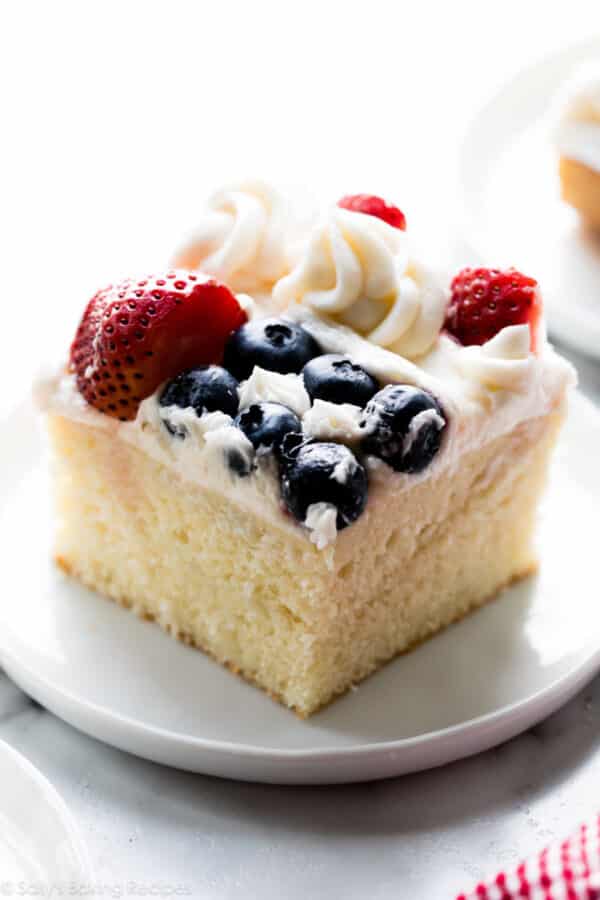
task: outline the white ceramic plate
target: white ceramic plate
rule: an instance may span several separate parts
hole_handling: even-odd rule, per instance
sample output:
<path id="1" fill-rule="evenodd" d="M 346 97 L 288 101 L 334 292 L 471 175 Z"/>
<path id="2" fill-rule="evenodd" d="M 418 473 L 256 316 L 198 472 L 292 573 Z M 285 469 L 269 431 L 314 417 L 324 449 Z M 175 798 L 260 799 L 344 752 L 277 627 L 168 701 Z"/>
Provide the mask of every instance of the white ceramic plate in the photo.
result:
<path id="1" fill-rule="evenodd" d="M 57 792 L 32 764 L 6 743 L 0 741 L 0 783 L 2 787 L 0 806 L 0 882 L 3 894 L 41 896 L 40 890 L 52 888 L 58 893 L 74 882 L 86 884 L 92 880 L 86 854 L 70 814 Z"/>
<path id="2" fill-rule="evenodd" d="M 50 563 L 51 519 L 47 507 L 46 463 L 33 411 L 23 406 L 0 429 L 0 491 L 5 498 L 0 523 L 3 587 L 0 603 L 0 660 L 13 679 L 36 700 L 81 730 L 139 756 L 189 770 L 247 780 L 282 783 L 330 783 L 382 778 L 439 765 L 487 748 L 509 738 L 551 713 L 569 698 L 600 668 L 600 608 L 597 585 L 597 526 L 600 497 L 600 417 L 582 396 L 576 396 L 561 444 L 541 528 L 542 573 L 508 592 L 500 599 L 389 666 L 306 722 L 301 720 L 194 649 L 182 646 L 153 625 L 67 579 Z"/>
<path id="3" fill-rule="evenodd" d="M 561 201 L 558 174 L 558 157 L 551 138 L 551 105 L 556 92 L 579 62 L 592 58 L 600 59 L 600 37 L 549 57 L 519 73 L 486 104 L 468 127 L 459 155 L 459 174 L 465 217 L 465 238 L 486 265 L 513 265 L 538 278 L 543 289 L 551 332 L 587 354 L 600 358 L 600 235 L 587 231 L 581 226 L 576 212 Z"/>

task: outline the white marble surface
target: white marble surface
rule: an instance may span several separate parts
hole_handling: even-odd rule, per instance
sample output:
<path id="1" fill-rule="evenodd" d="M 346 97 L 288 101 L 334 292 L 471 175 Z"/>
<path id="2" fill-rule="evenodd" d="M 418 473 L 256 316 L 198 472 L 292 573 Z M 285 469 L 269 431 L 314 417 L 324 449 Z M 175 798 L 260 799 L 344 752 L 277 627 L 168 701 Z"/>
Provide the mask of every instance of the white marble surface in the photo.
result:
<path id="1" fill-rule="evenodd" d="M 556 715 L 520 737 L 492 751 L 442 769 L 379 783 L 332 788 L 285 788 L 237 783 L 181 773 L 139 760 L 83 736 L 30 701 L 2 674 L 0 678 L 0 735 L 28 757 L 58 788 L 76 817 L 91 855 L 99 890 L 106 896 L 139 896 L 141 891 L 157 891 L 156 896 L 173 896 L 174 891 L 211 900 L 248 897 L 275 898 L 395 898 L 452 899 L 460 889 L 499 866 L 507 866 L 566 832 L 600 806 L 597 788 L 600 777 L 600 677 Z M 584 391 L 600 400 L 600 367 L 577 358 Z"/>

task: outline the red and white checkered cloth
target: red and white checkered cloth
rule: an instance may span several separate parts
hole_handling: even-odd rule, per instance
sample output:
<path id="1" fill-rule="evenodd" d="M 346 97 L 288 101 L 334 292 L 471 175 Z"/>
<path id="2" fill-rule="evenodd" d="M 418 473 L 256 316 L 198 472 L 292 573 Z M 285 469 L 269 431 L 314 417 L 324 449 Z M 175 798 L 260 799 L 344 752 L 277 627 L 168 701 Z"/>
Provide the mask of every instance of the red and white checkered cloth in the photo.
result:
<path id="1" fill-rule="evenodd" d="M 509 873 L 501 871 L 490 881 L 481 883 L 468 893 L 459 894 L 456 900 L 531 900 L 600 900 L 600 814 L 594 819 L 585 823 L 572 835 L 561 843 L 546 848 L 537 856 L 521 864 L 516 870 Z"/>

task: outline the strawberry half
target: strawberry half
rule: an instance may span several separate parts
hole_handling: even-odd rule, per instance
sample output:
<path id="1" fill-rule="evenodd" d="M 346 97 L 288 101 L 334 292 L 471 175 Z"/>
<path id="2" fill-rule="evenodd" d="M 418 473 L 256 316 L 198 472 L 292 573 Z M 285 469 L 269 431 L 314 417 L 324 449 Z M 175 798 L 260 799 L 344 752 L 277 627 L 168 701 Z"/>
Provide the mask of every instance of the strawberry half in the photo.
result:
<path id="1" fill-rule="evenodd" d="M 363 194 L 357 194 L 355 195 L 348 195 L 339 200 L 337 205 L 342 208 L 374 216 L 383 220 L 388 224 L 401 230 L 406 230 L 406 219 L 402 211 L 397 207 L 388 203 L 383 199 L 375 195 Z"/>
<path id="2" fill-rule="evenodd" d="M 193 366 L 220 362 L 227 337 L 246 321 L 247 316 L 229 288 L 213 279 L 203 280 L 193 273 L 173 271 L 167 274 L 134 280 L 129 279 L 100 291 L 88 303 L 71 346 L 70 371 L 75 372 L 78 388 L 88 403 L 101 412 L 123 421 L 134 419 L 141 401 L 152 394 L 162 382 Z"/>
<path id="3" fill-rule="evenodd" d="M 462 345 L 480 345 L 491 339 L 504 327 L 525 324 L 529 325 L 531 336 L 531 351 L 535 352 L 537 345 L 538 329 L 542 308 L 542 304 L 537 281 L 513 269 L 504 270 L 481 268 L 475 269 L 465 268 L 456 275 L 451 284 L 451 294 L 446 313 L 445 328 Z"/>

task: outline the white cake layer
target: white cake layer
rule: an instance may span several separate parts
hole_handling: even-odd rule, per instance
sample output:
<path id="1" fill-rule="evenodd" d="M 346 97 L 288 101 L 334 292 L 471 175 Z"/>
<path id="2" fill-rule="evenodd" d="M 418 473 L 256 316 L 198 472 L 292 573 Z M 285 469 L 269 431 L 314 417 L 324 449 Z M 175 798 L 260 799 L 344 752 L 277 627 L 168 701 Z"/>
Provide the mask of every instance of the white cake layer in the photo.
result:
<path id="1" fill-rule="evenodd" d="M 520 424 L 509 433 L 465 455 L 455 464 L 399 493 L 391 491 L 369 507 L 356 523 L 339 534 L 337 542 L 319 552 L 300 528 L 272 524 L 214 490 L 184 480 L 170 468 L 107 430 L 54 414 L 49 417 L 55 461 L 57 506 L 60 522 L 55 553 L 63 567 L 94 589 L 151 617 L 175 635 L 202 648 L 303 715 L 309 714 L 389 660 L 494 596 L 503 585 L 530 572 L 536 563 L 532 540 L 538 496 L 545 481 L 546 465 L 563 412 L 559 410 Z M 182 685 L 182 691 L 202 691 L 202 685 Z"/>

